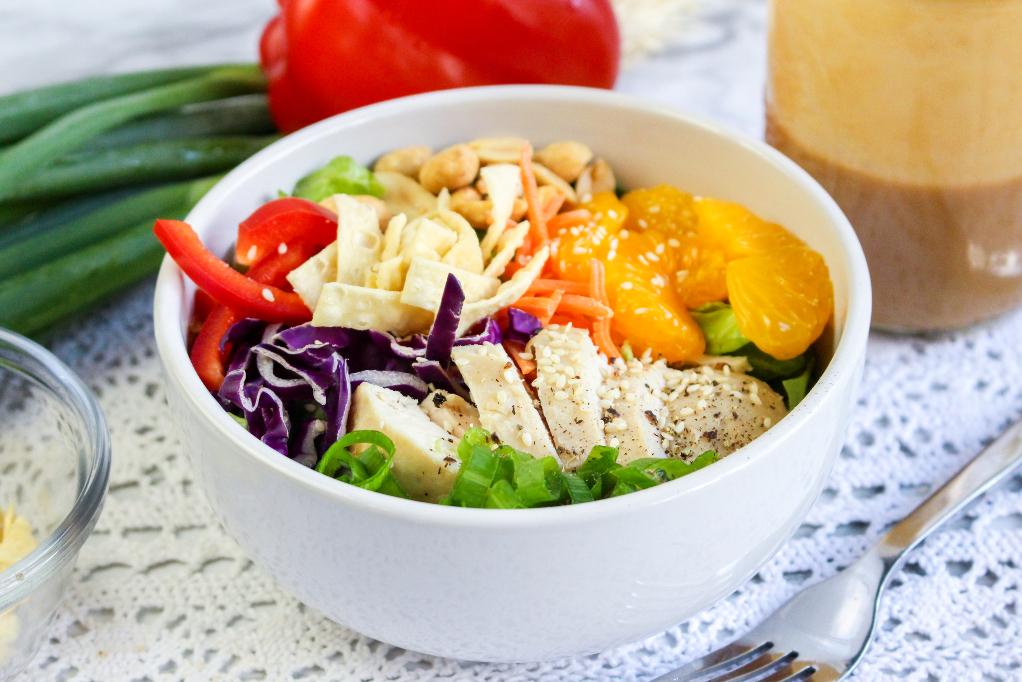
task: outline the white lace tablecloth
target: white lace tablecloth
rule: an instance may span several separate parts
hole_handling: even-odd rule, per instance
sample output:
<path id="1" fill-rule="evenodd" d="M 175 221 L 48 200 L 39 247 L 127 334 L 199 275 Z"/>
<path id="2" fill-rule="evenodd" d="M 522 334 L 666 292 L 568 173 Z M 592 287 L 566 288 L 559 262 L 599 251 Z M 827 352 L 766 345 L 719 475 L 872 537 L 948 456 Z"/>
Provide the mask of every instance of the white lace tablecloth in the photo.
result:
<path id="1" fill-rule="evenodd" d="M 398 650 L 351 632 L 298 603 L 249 560 L 219 526 L 197 488 L 168 414 L 150 321 L 152 284 L 148 282 L 69 329 L 52 347 L 92 386 L 107 415 L 115 444 L 110 493 L 95 533 L 83 548 L 72 585 L 50 631 L 52 636 L 24 674 L 24 680 L 116 682 L 222 680 L 428 681 L 445 679 L 529 682 L 543 680 L 648 680 L 743 633 L 806 585 L 835 574 L 951 475 L 1022 411 L 1022 311 L 964 333 L 930 338 L 874 336 L 847 443 L 823 493 L 792 541 L 750 582 L 707 612 L 656 637 L 596 656 L 527 665 L 461 663 Z M 879 680 L 988 682 L 1022 680 L 1022 616 L 1018 614 L 1022 564 L 1022 475 L 1016 475 L 915 552 L 883 602 L 877 639 L 853 678 L 860 682 Z M 0 89 L 6 90 L 88 73 L 177 63 L 253 58 L 252 40 L 274 4 L 269 0 L 151 0 L 144 4 L 130 0 L 6 0 L 0 8 Z M 765 12 L 761 0 L 724 0 L 704 5 L 699 19 L 660 55 L 624 73 L 619 89 L 678 104 L 754 133 L 760 131 Z"/>

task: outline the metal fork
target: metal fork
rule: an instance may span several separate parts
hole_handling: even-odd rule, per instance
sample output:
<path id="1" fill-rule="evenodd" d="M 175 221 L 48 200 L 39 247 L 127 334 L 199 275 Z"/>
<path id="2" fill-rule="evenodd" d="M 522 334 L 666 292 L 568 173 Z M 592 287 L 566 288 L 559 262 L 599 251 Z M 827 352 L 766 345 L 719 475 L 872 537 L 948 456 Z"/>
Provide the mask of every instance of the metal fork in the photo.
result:
<path id="1" fill-rule="evenodd" d="M 934 530 L 1010 473 L 1022 458 L 1022 421 L 1011 427 L 947 483 L 886 534 L 878 543 L 842 572 L 801 592 L 756 628 L 734 643 L 659 678 L 652 682 L 829 682 L 844 678 L 858 663 L 867 649 L 874 632 L 881 594 L 894 574 L 900 569 L 908 553 Z"/>

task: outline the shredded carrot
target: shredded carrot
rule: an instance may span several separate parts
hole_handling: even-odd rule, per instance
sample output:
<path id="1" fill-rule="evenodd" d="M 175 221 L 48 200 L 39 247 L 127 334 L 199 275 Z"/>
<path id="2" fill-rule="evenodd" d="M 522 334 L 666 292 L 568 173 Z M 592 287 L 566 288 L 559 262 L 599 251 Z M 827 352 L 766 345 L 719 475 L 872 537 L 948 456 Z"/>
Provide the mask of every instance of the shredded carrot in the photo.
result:
<path id="1" fill-rule="evenodd" d="M 597 346 L 610 358 L 619 357 L 620 352 L 611 338 L 610 331 L 610 317 L 599 317 L 594 320 L 593 327 L 593 339 Z M 609 300 L 606 293 L 605 280 L 605 271 L 603 263 L 597 259 L 590 259 L 590 297 L 609 308 Z"/>
<path id="2" fill-rule="evenodd" d="M 534 360 L 522 358 L 521 355 L 524 351 L 524 347 L 521 343 L 509 341 L 504 341 L 503 345 L 505 349 L 517 365 L 522 375 L 527 376 L 534 373 L 537 367 Z"/>
<path id="3" fill-rule="evenodd" d="M 582 329 L 591 332 L 591 322 L 584 317 L 571 314 L 564 314 L 559 310 L 551 319 L 550 324 L 556 324 L 564 326 L 571 323 L 573 328 Z"/>
<path id="4" fill-rule="evenodd" d="M 608 307 L 588 296 L 581 296 L 570 294 L 566 294 L 562 298 L 557 312 L 572 313 L 595 318 L 608 318 L 613 315 L 613 311 Z"/>
<path id="5" fill-rule="evenodd" d="M 525 294 L 527 296 L 538 296 L 547 295 L 558 290 L 564 293 L 585 296 L 589 296 L 589 287 L 584 284 L 562 280 L 550 279 L 536 279 L 531 284 Z"/>
<path id="6" fill-rule="evenodd" d="M 548 324 L 550 319 L 556 311 L 561 301 L 562 295 L 560 291 L 553 291 L 550 297 L 524 297 L 515 302 L 511 307 L 521 310 L 530 314 L 537 318 L 544 326 Z"/>
<path id="7" fill-rule="evenodd" d="M 530 233 L 533 237 L 532 244 L 533 253 L 547 244 L 549 240 L 546 225 L 546 217 L 539 203 L 536 181 L 531 161 L 532 149 L 531 143 L 527 141 L 522 148 L 520 162 L 522 181 L 527 207 L 528 216 L 530 223 Z"/>
<path id="8" fill-rule="evenodd" d="M 566 200 L 566 196 L 558 191 L 545 203 L 542 209 L 544 218 L 544 222 L 548 224 L 550 219 L 556 216 Z"/>
<path id="9" fill-rule="evenodd" d="M 555 234 L 559 229 L 573 227 L 585 223 L 593 219 L 591 212 L 585 209 L 578 209 L 558 214 L 550 219 L 547 223 L 548 234 Z"/>

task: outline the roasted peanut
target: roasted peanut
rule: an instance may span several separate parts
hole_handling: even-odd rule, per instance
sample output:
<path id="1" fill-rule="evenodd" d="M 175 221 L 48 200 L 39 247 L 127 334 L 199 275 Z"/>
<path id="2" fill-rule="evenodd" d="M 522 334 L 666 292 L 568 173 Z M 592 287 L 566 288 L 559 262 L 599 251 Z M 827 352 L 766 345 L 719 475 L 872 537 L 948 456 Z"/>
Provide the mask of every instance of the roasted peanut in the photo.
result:
<path id="1" fill-rule="evenodd" d="M 526 140 L 514 137 L 495 137 L 491 138 L 480 138 L 467 143 L 476 152 L 482 164 L 487 165 L 501 163 L 517 164 L 520 160 L 521 150 Z"/>
<path id="2" fill-rule="evenodd" d="M 528 208 L 527 201 L 523 198 L 517 198 L 515 200 L 510 218 L 516 222 L 520 221 L 526 216 Z"/>
<path id="3" fill-rule="evenodd" d="M 616 180 L 613 172 L 608 162 L 601 158 L 597 158 L 592 165 L 592 187 L 591 191 L 594 193 L 603 192 L 614 192 L 616 189 Z"/>
<path id="4" fill-rule="evenodd" d="M 444 188 L 454 191 L 472 184 L 478 174 L 480 163 L 479 157 L 467 144 L 458 144 L 441 151 L 423 164 L 419 174 L 419 181 L 426 190 L 436 195 Z"/>
<path id="5" fill-rule="evenodd" d="M 351 197 L 360 203 L 370 206 L 376 213 L 378 218 L 381 231 L 386 229 L 392 216 L 392 214 L 385 202 L 379 198 L 369 195 L 354 195 Z"/>
<path id="6" fill-rule="evenodd" d="M 398 172 L 413 178 L 417 179 L 422 166 L 432 155 L 432 150 L 425 146 L 413 146 L 394 150 L 380 157 L 376 162 L 373 168 L 374 172 L 387 171 Z"/>
<path id="7" fill-rule="evenodd" d="M 603 158 L 599 158 L 585 168 L 575 183 L 575 190 L 578 197 L 578 201 L 584 203 L 592 199 L 592 194 L 603 191 L 616 191 L 616 180 L 609 164 Z"/>
<path id="8" fill-rule="evenodd" d="M 565 195 L 569 203 L 574 204 L 578 202 L 577 194 L 573 188 L 559 176 L 549 169 L 541 164 L 534 162 L 532 165 L 537 184 L 541 186 L 552 186 Z"/>
<path id="9" fill-rule="evenodd" d="M 548 168 L 568 183 L 574 182 L 593 158 L 593 153 L 589 147 L 581 143 L 569 141 L 551 143 L 534 155 L 534 159 Z"/>
<path id="10" fill-rule="evenodd" d="M 487 227 L 492 209 L 492 201 L 483 199 L 479 192 L 470 187 L 465 187 L 451 194 L 451 209 L 466 219 L 474 229 L 483 229 Z"/>

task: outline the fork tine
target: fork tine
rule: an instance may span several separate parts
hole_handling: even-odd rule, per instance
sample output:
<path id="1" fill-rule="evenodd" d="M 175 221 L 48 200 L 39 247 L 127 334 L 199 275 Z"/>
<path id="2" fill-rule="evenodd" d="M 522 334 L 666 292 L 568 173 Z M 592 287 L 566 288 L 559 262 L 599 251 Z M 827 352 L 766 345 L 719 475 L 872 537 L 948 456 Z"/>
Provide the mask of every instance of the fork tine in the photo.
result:
<path id="1" fill-rule="evenodd" d="M 794 662 L 798 657 L 798 652 L 793 652 L 781 657 L 758 669 L 728 681 L 731 682 L 757 682 L 771 676 Z"/>
<path id="2" fill-rule="evenodd" d="M 716 663 L 708 667 L 700 666 L 705 662 L 713 661 L 721 651 L 713 652 L 702 659 L 693 662 L 678 670 L 673 671 L 655 679 L 653 682 L 709 682 L 749 664 L 769 651 L 773 646 L 773 642 L 766 642 L 759 646 Z M 697 665 L 698 669 L 692 670 Z"/>
<path id="3" fill-rule="evenodd" d="M 805 682 L 811 678 L 817 671 L 816 667 L 810 666 L 803 669 L 791 676 L 783 679 L 779 682 Z"/>

